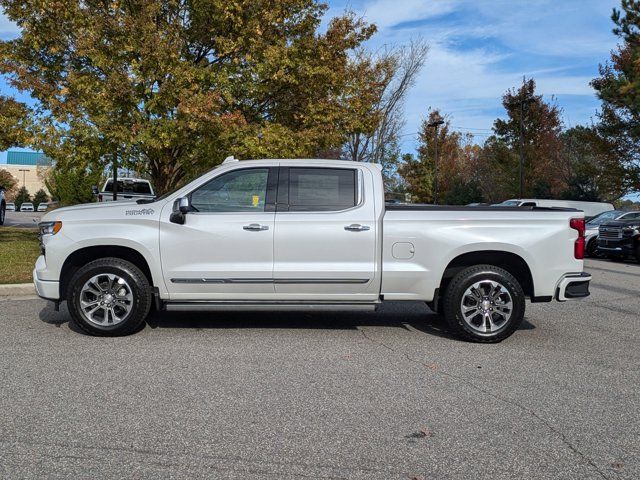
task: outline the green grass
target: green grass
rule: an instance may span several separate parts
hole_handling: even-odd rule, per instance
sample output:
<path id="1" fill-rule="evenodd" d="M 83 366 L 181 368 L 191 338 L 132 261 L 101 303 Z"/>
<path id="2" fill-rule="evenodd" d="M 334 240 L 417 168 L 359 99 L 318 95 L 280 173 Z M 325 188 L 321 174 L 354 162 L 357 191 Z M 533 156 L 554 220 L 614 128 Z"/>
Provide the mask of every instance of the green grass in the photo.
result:
<path id="1" fill-rule="evenodd" d="M 0 284 L 25 283 L 32 283 L 32 272 L 37 258 L 40 254 L 39 244 L 36 229 L 18 228 L 13 228 L 0 226 Z"/>

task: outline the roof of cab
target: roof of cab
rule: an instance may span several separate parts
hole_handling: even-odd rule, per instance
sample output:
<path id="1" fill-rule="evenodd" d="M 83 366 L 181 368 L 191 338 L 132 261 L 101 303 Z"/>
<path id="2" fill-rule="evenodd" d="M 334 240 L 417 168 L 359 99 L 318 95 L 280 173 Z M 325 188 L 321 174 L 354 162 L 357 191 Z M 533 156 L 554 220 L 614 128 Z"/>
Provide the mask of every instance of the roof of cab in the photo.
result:
<path id="1" fill-rule="evenodd" d="M 381 170 L 381 166 L 378 164 L 340 160 L 316 158 L 309 159 L 297 158 L 299 159 L 291 158 L 283 159 L 269 158 L 263 159 L 241 160 L 231 157 L 227 157 L 222 163 L 222 165 L 238 162 L 245 164 L 253 165 L 267 162 L 272 163 L 278 163 L 283 165 L 292 164 L 298 165 L 305 164 L 315 164 L 332 165 L 346 167 L 352 167 L 358 165 L 368 165 Z"/>

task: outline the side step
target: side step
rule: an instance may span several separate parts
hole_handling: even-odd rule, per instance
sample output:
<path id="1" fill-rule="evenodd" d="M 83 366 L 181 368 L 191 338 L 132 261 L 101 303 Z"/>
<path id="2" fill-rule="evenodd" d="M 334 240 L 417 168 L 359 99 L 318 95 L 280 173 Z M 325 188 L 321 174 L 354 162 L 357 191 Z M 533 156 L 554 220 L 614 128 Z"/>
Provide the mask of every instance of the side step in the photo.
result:
<path id="1" fill-rule="evenodd" d="M 284 302 L 207 302 L 198 301 L 194 302 L 164 302 L 164 310 L 169 311 L 374 311 L 379 303 L 306 303 Z"/>

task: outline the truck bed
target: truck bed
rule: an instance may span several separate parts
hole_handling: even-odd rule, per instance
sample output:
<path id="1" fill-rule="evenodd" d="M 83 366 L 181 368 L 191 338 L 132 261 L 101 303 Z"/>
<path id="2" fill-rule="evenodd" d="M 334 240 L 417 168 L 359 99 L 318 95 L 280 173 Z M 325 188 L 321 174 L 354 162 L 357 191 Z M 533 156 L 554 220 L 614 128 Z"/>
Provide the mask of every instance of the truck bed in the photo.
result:
<path id="1" fill-rule="evenodd" d="M 551 211 L 577 212 L 581 210 L 571 208 L 551 207 L 538 207 L 498 206 L 461 206 L 443 205 L 421 204 L 386 204 L 384 208 L 388 211 L 473 211 L 496 212 L 523 212 L 530 211 L 532 212 Z"/>

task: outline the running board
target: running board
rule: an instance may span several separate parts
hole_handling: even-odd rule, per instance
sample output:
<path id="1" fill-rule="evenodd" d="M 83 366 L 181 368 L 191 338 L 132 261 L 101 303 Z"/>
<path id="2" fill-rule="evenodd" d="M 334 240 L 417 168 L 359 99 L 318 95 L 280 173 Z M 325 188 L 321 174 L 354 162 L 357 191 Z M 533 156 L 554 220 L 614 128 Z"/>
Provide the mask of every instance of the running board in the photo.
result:
<path id="1" fill-rule="evenodd" d="M 374 311 L 379 303 L 303 303 L 281 302 L 217 302 L 166 302 L 163 307 L 167 311 Z"/>

